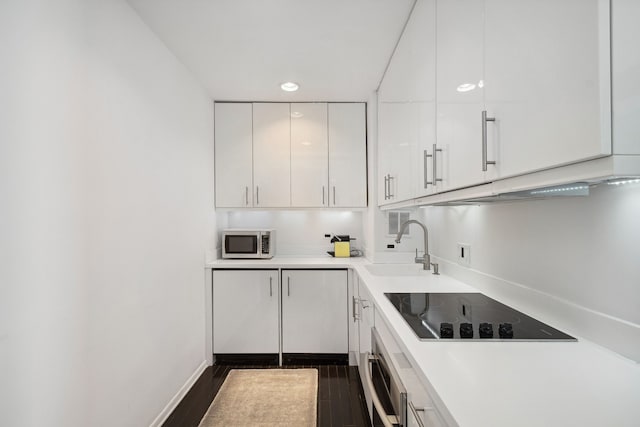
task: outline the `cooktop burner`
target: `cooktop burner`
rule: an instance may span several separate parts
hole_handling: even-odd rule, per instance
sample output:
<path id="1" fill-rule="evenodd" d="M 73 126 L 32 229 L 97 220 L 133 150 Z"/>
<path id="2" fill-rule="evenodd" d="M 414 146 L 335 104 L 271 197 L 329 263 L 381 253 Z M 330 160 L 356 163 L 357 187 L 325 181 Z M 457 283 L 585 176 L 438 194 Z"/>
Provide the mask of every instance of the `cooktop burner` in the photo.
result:
<path id="1" fill-rule="evenodd" d="M 575 338 L 488 297 L 480 293 L 385 293 L 387 297 L 420 339 L 425 340 L 431 339 L 501 341 L 507 340 L 516 341 L 576 341 Z"/>

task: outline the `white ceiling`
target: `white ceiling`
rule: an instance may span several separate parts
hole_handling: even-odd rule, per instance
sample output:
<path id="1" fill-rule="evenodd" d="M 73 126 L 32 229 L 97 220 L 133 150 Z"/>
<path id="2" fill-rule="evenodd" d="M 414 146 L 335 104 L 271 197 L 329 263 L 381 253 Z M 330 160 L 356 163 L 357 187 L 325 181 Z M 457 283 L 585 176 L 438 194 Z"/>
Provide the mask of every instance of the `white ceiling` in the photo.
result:
<path id="1" fill-rule="evenodd" d="M 366 101 L 378 85 L 415 0 L 128 0 L 144 21 L 204 85 L 214 100 L 297 101 Z M 301 85 L 297 93 L 284 93 L 278 86 L 285 81 L 295 81 Z"/>

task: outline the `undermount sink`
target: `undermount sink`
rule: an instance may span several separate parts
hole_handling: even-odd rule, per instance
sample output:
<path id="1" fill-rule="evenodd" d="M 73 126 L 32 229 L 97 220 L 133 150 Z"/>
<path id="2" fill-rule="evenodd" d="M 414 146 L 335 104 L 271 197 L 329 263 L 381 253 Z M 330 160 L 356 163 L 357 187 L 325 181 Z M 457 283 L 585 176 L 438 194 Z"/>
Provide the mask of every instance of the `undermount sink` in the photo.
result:
<path id="1" fill-rule="evenodd" d="M 372 264 L 364 266 L 372 275 L 379 276 L 423 276 L 431 274 L 431 270 L 424 270 L 422 264 Z"/>

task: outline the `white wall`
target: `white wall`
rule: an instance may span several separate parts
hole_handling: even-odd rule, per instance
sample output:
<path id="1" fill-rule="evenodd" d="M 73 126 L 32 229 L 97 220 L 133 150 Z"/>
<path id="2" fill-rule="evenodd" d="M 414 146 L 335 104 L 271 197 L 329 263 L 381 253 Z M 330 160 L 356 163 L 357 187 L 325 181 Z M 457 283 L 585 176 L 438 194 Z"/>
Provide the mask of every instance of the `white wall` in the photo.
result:
<path id="1" fill-rule="evenodd" d="M 86 298 L 88 273 L 85 254 L 86 246 L 84 194 L 86 190 L 83 167 L 84 126 L 81 117 L 84 110 L 83 96 L 84 12 L 81 0 L 45 1 L 3 0 L 0 4 L 0 152 L 0 426 L 68 426 L 88 425 L 88 401 L 86 397 L 89 366 L 86 351 L 88 331 Z"/>
<path id="2" fill-rule="evenodd" d="M 451 262 L 456 263 L 456 242 L 471 244 L 471 270 L 508 282 L 527 291 L 531 299 L 537 294 L 549 296 L 545 301 L 560 300 L 568 311 L 553 314 L 576 333 L 604 345 L 640 362 L 640 264 L 638 260 L 638 243 L 640 239 L 640 184 L 624 186 L 598 186 L 587 198 L 566 198 L 477 206 L 445 207 L 430 207 L 422 210 L 431 234 L 432 254 Z M 599 326 L 610 322 L 612 326 L 606 329 Z M 589 318 L 600 319 L 591 324 Z M 579 314 L 572 318 L 574 311 Z"/>
<path id="3" fill-rule="evenodd" d="M 334 250 L 329 238 L 325 238 L 324 234 L 332 234 L 349 235 L 357 239 L 351 243 L 353 248 L 363 249 L 363 211 L 305 210 L 274 210 L 272 211 L 230 211 L 225 214 L 219 212 L 219 216 L 227 215 L 227 227 L 232 228 L 271 228 L 276 229 L 276 256 L 327 256 L 326 251 Z"/>
<path id="4" fill-rule="evenodd" d="M 213 107 L 205 92 L 124 1 L 63 0 L 55 2 L 25 0 L 0 3 L 0 53 L 3 60 L 3 74 L 0 78 L 1 203 L 0 338 L 0 426 L 149 426 L 204 361 L 204 255 L 214 249 L 215 215 L 213 211 Z"/>
<path id="5" fill-rule="evenodd" d="M 88 153 L 90 251 L 89 259 L 91 286 L 89 294 L 90 318 L 90 361 L 99 368 L 91 370 L 93 417 L 106 425 L 148 426 L 204 360 L 204 263 L 213 197 L 213 104 L 204 91 L 124 1 L 96 2 L 91 6 L 89 18 L 90 133 Z"/>

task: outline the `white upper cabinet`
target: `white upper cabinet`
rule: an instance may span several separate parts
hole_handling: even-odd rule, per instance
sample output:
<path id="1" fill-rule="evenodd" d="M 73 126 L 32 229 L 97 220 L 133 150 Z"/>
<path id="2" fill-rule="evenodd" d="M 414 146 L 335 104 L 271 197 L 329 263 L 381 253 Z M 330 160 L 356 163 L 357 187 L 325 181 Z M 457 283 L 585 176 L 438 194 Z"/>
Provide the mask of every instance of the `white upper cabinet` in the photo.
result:
<path id="1" fill-rule="evenodd" d="M 436 153 L 436 161 L 442 160 L 441 189 L 454 189 L 483 182 L 485 178 L 482 169 L 481 113 L 484 108 L 483 97 L 484 84 L 483 67 L 483 2 L 476 0 L 450 0 L 437 2 L 437 143 L 442 152 Z"/>
<path id="2" fill-rule="evenodd" d="M 412 112 L 409 103 L 391 102 L 380 102 L 378 108 L 378 121 L 379 125 L 378 134 L 378 189 L 378 205 L 384 205 L 411 198 L 413 195 L 412 156 L 416 149 L 417 142 L 413 130 L 410 125 L 409 118 Z M 384 94 L 381 89 L 380 95 Z"/>
<path id="3" fill-rule="evenodd" d="M 415 6 L 386 72 L 378 94 L 379 136 L 379 188 L 378 203 L 382 205 L 432 193 L 435 189 L 433 178 L 434 161 L 432 156 L 433 148 L 436 142 L 435 125 L 436 78 L 435 55 L 435 0 L 419 0 Z"/>
<path id="4" fill-rule="evenodd" d="M 327 202 L 329 206 L 342 208 L 367 206 L 366 124 L 365 103 L 329 103 L 328 108 L 328 143 L 329 147 L 328 154 L 328 169 L 329 183 L 327 189 Z"/>
<path id="5" fill-rule="evenodd" d="M 298 207 L 319 207 L 328 206 L 329 201 L 328 176 L 328 142 L 327 119 L 327 103 L 293 103 L 291 107 L 291 205 Z"/>
<path id="6" fill-rule="evenodd" d="M 290 154 L 291 150 L 290 131 L 290 105 L 285 103 L 253 103 L 253 169 L 254 191 L 254 207 L 264 208 L 275 207 L 291 207 L 290 186 Z"/>
<path id="7" fill-rule="evenodd" d="M 496 121 L 488 124 L 489 158 L 497 162 L 488 168 L 496 176 L 501 178 L 611 154 L 610 119 L 610 96 L 609 1 L 603 0 L 485 0 L 484 50 L 485 62 L 485 110 Z"/>
<path id="8" fill-rule="evenodd" d="M 224 185 L 217 185 L 215 196 L 217 207 L 247 207 L 252 206 L 253 195 L 252 134 L 252 103 L 215 103 L 215 177 L 216 183 L 224 183 Z"/>
<path id="9" fill-rule="evenodd" d="M 416 198 L 611 155 L 611 96 L 610 1 L 604 0 L 418 0 L 388 67 L 378 92 L 379 205 L 391 204 Z"/>
<path id="10" fill-rule="evenodd" d="M 220 208 L 242 208 L 329 207 L 350 208 L 367 207 L 366 130 L 366 103 L 216 103 L 215 132 L 216 206 Z"/>
<path id="11" fill-rule="evenodd" d="M 291 105 L 291 186 L 292 206 L 299 207 L 366 207 L 366 120 L 364 103 L 300 103 Z"/>
<path id="12" fill-rule="evenodd" d="M 416 151 L 412 158 L 414 164 L 411 165 L 414 197 L 427 195 L 433 193 L 440 184 L 437 180 L 441 178 L 441 174 L 438 169 L 441 159 L 432 157 L 436 138 L 436 13 L 435 0 L 419 0 L 415 5 L 404 34 L 407 40 L 410 62 L 409 70 L 411 74 L 409 79 L 413 82 L 412 89 L 412 95 L 409 99 L 411 107 L 411 126 L 415 141 Z M 439 176 L 434 181 L 434 172 Z"/>

